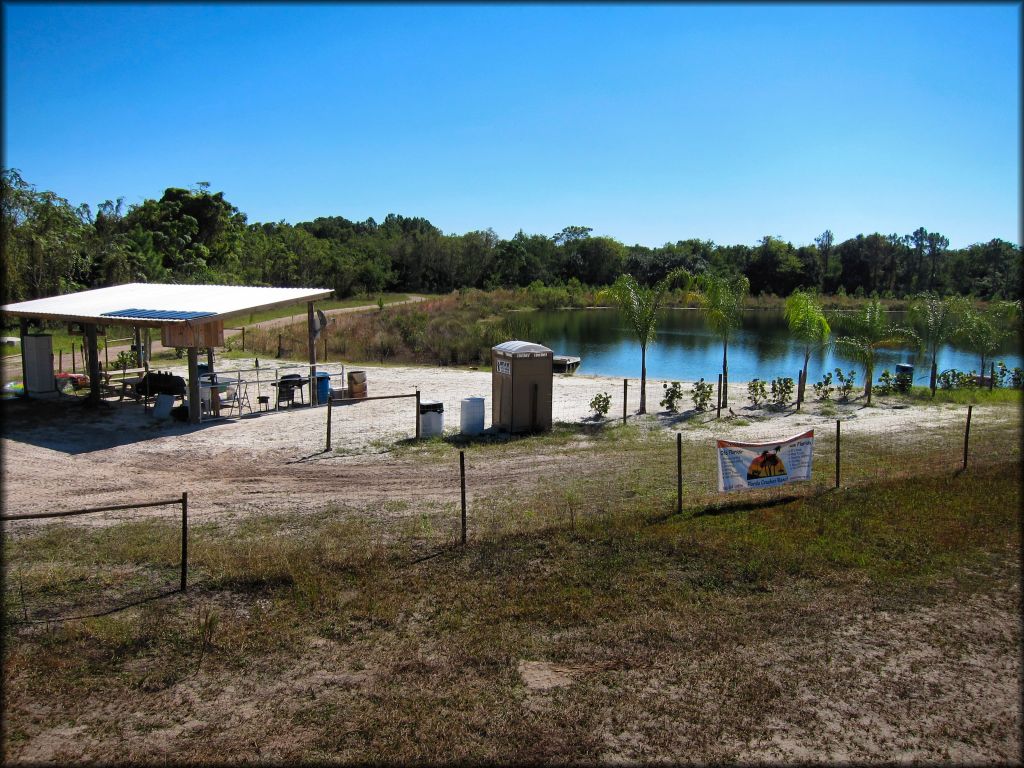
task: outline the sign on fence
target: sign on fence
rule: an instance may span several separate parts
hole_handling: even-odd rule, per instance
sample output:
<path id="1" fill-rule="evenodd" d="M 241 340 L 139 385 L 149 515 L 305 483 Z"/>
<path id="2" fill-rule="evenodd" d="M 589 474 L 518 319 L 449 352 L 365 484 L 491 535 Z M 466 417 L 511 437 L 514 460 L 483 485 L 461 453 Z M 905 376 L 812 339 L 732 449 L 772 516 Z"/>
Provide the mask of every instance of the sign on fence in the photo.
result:
<path id="1" fill-rule="evenodd" d="M 811 474 L 814 434 L 813 429 L 799 435 L 782 440 L 765 443 L 746 443 L 718 440 L 718 491 L 723 492 L 773 486 L 795 481 L 811 480 Z"/>

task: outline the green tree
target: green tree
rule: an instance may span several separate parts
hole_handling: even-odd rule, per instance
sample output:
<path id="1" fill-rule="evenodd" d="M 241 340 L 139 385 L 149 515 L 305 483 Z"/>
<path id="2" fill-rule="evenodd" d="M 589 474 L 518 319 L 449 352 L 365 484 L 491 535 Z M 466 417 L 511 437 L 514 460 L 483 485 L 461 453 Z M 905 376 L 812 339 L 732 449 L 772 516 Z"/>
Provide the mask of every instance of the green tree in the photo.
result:
<path id="1" fill-rule="evenodd" d="M 689 286 L 690 274 L 681 268 L 672 272 L 660 281 L 652 288 L 640 285 L 632 275 L 622 274 L 612 285 L 599 294 L 599 299 L 603 301 L 609 299 L 616 304 L 635 334 L 641 349 L 640 414 L 646 414 L 646 350 L 648 345 L 654 341 L 657 321 L 657 314 L 667 291 L 679 281 Z"/>
<path id="2" fill-rule="evenodd" d="M 750 286 L 749 280 L 744 276 L 727 278 L 707 273 L 697 276 L 695 283 L 697 288 L 696 298 L 705 321 L 717 335 L 721 337 L 723 344 L 722 385 L 722 407 L 728 406 L 728 344 L 731 334 L 741 326 L 744 299 L 749 292 Z"/>
<path id="3" fill-rule="evenodd" d="M 801 380 L 797 395 L 798 402 L 802 401 L 806 381 L 809 359 L 813 350 L 828 343 L 831 332 L 831 328 L 819 302 L 813 294 L 797 290 L 788 297 L 785 304 L 785 315 L 791 334 L 804 346 L 804 361 Z"/>
<path id="4" fill-rule="evenodd" d="M 922 292 L 913 298 L 910 305 L 910 319 L 921 340 L 925 352 L 930 356 L 930 387 L 933 397 L 936 391 L 937 377 L 937 356 L 939 347 L 953 339 L 959 330 L 962 319 L 969 309 L 969 303 L 959 297 L 949 297 L 943 298 L 932 292 Z"/>
<path id="5" fill-rule="evenodd" d="M 1019 332 L 1018 322 L 1021 312 L 1021 302 L 993 301 L 985 311 L 980 311 L 972 305 L 968 305 L 962 315 L 956 338 L 968 348 L 980 356 L 980 365 L 979 374 L 984 376 L 986 360 L 998 353 L 1003 345 L 1010 337 Z"/>
<path id="6" fill-rule="evenodd" d="M 836 338 L 834 344 L 863 365 L 865 372 L 865 395 L 869 406 L 872 400 L 872 386 L 877 352 L 881 349 L 901 347 L 918 343 L 918 338 L 913 330 L 891 323 L 886 312 L 877 299 L 871 299 L 862 309 L 854 313 L 833 315 L 834 324 L 845 334 Z"/>

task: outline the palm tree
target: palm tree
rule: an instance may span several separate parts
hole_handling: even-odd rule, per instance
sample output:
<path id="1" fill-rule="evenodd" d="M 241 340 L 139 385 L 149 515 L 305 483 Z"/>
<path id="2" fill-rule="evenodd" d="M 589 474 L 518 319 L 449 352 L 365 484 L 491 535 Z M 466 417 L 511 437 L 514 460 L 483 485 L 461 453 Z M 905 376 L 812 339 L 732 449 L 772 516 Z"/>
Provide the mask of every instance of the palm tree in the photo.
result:
<path id="1" fill-rule="evenodd" d="M 937 382 L 937 353 L 940 346 L 952 340 L 959 332 L 962 320 L 970 310 L 970 303 L 962 297 L 956 296 L 941 298 L 934 292 L 923 292 L 913 298 L 910 307 L 910 318 L 912 324 L 918 332 L 925 350 L 931 357 L 930 381 L 929 385 L 934 398 Z"/>
<path id="2" fill-rule="evenodd" d="M 804 345 L 804 361 L 801 379 L 797 395 L 797 403 L 802 402 L 806 381 L 809 358 L 814 348 L 826 345 L 831 334 L 831 328 L 820 305 L 814 295 L 800 290 L 795 290 L 785 302 L 785 315 L 791 334 Z"/>
<path id="3" fill-rule="evenodd" d="M 723 342 L 722 387 L 722 407 L 728 407 L 728 364 L 727 351 L 730 334 L 741 326 L 743 301 L 749 290 L 749 281 L 743 274 L 732 278 L 720 277 L 705 273 L 696 278 L 697 292 L 696 296 L 703 316 L 708 325 L 721 337 Z"/>
<path id="4" fill-rule="evenodd" d="M 971 350 L 980 355 L 980 368 L 979 375 L 984 376 L 986 359 L 996 354 L 1006 339 L 1016 332 L 1016 321 L 1021 312 L 1021 302 L 998 301 L 991 304 L 987 310 L 980 312 L 971 305 L 967 303 L 956 337 Z"/>
<path id="5" fill-rule="evenodd" d="M 626 274 L 621 275 L 616 282 L 599 294 L 600 300 L 611 299 L 625 316 L 628 324 L 632 327 L 640 344 L 641 354 L 640 414 L 646 414 L 646 351 L 648 344 L 654 342 L 657 315 L 667 291 L 678 281 L 682 281 L 688 287 L 691 279 L 689 274 L 685 269 L 679 268 L 671 272 L 652 288 L 640 285 L 633 276 Z"/>
<path id="6" fill-rule="evenodd" d="M 847 334 L 836 338 L 834 344 L 864 365 L 865 371 L 865 394 L 867 398 L 867 405 L 871 405 L 873 376 L 877 350 L 888 348 L 896 348 L 919 342 L 917 335 L 910 329 L 890 323 L 886 312 L 877 299 L 873 299 L 857 313 L 833 316 L 834 323 Z"/>

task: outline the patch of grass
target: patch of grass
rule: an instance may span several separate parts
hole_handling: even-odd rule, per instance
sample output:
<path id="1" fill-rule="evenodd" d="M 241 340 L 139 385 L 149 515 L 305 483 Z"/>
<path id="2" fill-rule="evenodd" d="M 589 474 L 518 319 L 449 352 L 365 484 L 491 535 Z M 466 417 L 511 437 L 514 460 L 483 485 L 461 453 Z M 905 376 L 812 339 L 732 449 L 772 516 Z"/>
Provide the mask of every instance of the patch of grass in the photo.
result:
<path id="1" fill-rule="evenodd" d="M 995 388 L 990 391 L 986 388 L 948 390 L 944 389 L 937 389 L 933 399 L 929 387 L 918 387 L 914 386 L 907 394 L 896 396 L 900 399 L 916 404 L 957 404 L 961 405 L 976 404 L 1011 404 L 1019 406 L 1024 402 L 1024 394 L 1022 390 L 1009 388 Z"/>

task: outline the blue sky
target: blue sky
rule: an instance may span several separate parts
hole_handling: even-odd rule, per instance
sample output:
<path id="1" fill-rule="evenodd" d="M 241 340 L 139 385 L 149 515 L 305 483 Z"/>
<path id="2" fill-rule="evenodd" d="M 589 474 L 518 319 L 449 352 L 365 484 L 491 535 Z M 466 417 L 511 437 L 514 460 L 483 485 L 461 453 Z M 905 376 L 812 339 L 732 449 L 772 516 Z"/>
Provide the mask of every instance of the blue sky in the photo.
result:
<path id="1" fill-rule="evenodd" d="M 344 5 L 58 5 L 6 3 L 4 7 L 4 165 L 19 169 L 27 181 L 81 204 L 123 197 L 128 205 L 161 195 L 164 188 L 207 181 L 254 221 L 299 221 L 330 215 L 381 220 L 389 212 L 426 217 L 448 234 L 492 227 L 503 238 L 517 232 L 552 234 L 569 225 L 584 225 L 629 244 L 655 245 L 691 237 L 751 245 L 768 233 L 804 245 L 827 228 L 840 240 L 863 232 L 908 233 L 920 226 L 946 234 L 954 248 L 997 237 L 1020 243 L 1020 5 Z"/>

